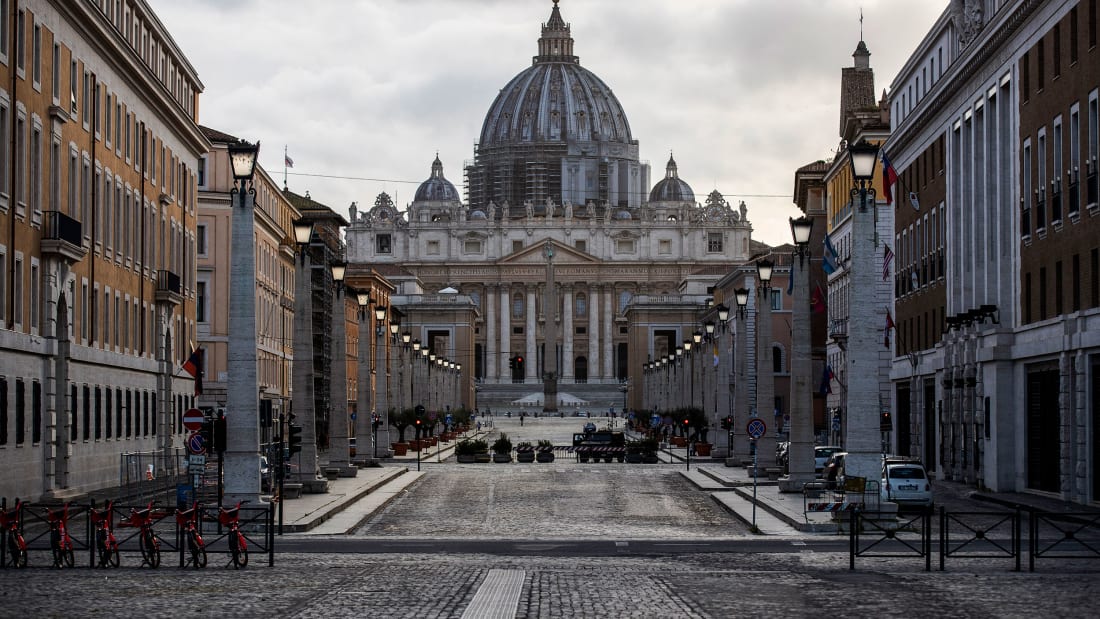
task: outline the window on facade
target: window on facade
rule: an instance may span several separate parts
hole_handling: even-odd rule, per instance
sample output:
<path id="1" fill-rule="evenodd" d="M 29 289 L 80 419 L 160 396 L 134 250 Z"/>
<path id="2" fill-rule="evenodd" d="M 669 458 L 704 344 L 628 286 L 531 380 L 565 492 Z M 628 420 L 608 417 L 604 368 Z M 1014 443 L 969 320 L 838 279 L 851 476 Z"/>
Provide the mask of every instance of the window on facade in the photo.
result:
<path id="1" fill-rule="evenodd" d="M 708 252 L 723 252 L 723 233 L 719 232 L 708 232 L 707 247 Z"/>
<path id="2" fill-rule="evenodd" d="M 782 349 L 777 346 L 772 346 L 772 367 L 773 373 L 779 374 L 784 372 Z"/>
<path id="3" fill-rule="evenodd" d="M 201 323 L 208 322 L 209 318 L 207 313 L 208 303 L 208 290 L 206 281 L 198 281 L 196 284 L 196 321 Z"/>
<path id="4" fill-rule="evenodd" d="M 663 255 L 669 255 L 672 253 L 671 244 L 671 240 L 667 239 L 660 239 L 658 242 L 658 254 Z"/>
<path id="5" fill-rule="evenodd" d="M 1053 145 L 1053 167 L 1051 179 L 1051 186 L 1052 190 L 1051 201 L 1051 217 L 1052 223 L 1059 223 L 1062 218 L 1062 131 L 1061 118 L 1059 117 L 1054 122 L 1052 135 Z"/>
<path id="6" fill-rule="evenodd" d="M 429 255 L 440 255 L 440 245 L 439 241 L 433 240 L 429 240 L 426 245 L 426 253 Z"/>
<path id="7" fill-rule="evenodd" d="M 1053 77 L 1056 78 L 1061 75 L 1061 29 L 1060 24 L 1054 24 L 1052 43 Z"/>
<path id="8" fill-rule="evenodd" d="M 16 30 L 14 39 L 16 48 L 15 53 L 17 71 L 22 74 L 25 70 L 25 52 L 26 48 L 25 39 L 25 32 L 26 14 L 24 10 L 18 10 L 16 17 Z"/>
<path id="9" fill-rule="evenodd" d="M 616 253 L 634 253 L 634 241 L 631 239 L 620 239 L 616 241 Z"/>
<path id="10" fill-rule="evenodd" d="M 1031 234 L 1031 199 L 1032 193 L 1031 184 L 1031 148 L 1030 141 L 1025 141 L 1023 146 L 1021 168 L 1022 177 L 1021 216 L 1021 233 L 1025 238 Z"/>
<path id="11" fill-rule="evenodd" d="M 519 318 L 523 317 L 524 311 L 524 300 L 522 294 L 518 293 L 512 296 L 512 318 Z"/>
<path id="12" fill-rule="evenodd" d="M 574 247 L 578 250 L 583 252 L 586 251 L 586 241 L 579 239 L 574 241 Z"/>
<path id="13" fill-rule="evenodd" d="M 12 319 L 14 324 L 17 328 L 23 325 L 23 280 L 24 276 L 23 271 L 23 260 L 21 256 L 16 255 L 14 263 L 13 301 L 14 309 Z"/>
<path id="14" fill-rule="evenodd" d="M 1070 60 L 1071 64 L 1076 63 L 1078 59 L 1078 9 L 1076 5 L 1070 10 L 1070 35 L 1069 39 L 1070 55 Z"/>
<path id="15" fill-rule="evenodd" d="M 468 254 L 478 254 L 482 253 L 482 244 L 480 240 L 467 240 L 464 244 L 464 252 Z"/>
<path id="16" fill-rule="evenodd" d="M 32 48 L 32 80 L 35 85 L 41 85 L 42 62 L 41 51 L 42 37 L 41 26 L 36 24 L 33 31 Z"/>
<path id="17" fill-rule="evenodd" d="M 388 234 L 378 234 L 376 237 L 376 253 L 381 254 L 389 254 L 392 252 L 391 241 L 391 236 Z"/>
<path id="18" fill-rule="evenodd" d="M 1021 99 L 1026 102 L 1030 99 L 1030 70 L 1029 53 L 1025 52 L 1022 56 L 1020 61 L 1021 77 Z"/>
<path id="19" fill-rule="evenodd" d="M 582 318 L 586 316 L 587 312 L 587 299 L 585 294 L 581 293 L 576 296 L 574 306 L 575 304 L 575 315 Z"/>
<path id="20" fill-rule="evenodd" d="M 522 240 L 512 240 L 512 252 L 514 253 L 519 251 L 523 249 L 524 245 Z"/>
<path id="21" fill-rule="evenodd" d="M 630 291 L 622 291 L 619 296 L 619 304 L 618 313 L 623 314 L 630 303 L 633 295 Z"/>
<path id="22" fill-rule="evenodd" d="M 0 445 L 6 445 L 8 442 L 8 429 L 9 425 L 8 414 L 8 385 L 6 377 L 0 375 Z"/>
<path id="23" fill-rule="evenodd" d="M 198 224 L 196 227 L 196 251 L 199 256 L 206 256 L 208 252 L 207 225 L 205 224 Z"/>
<path id="24" fill-rule="evenodd" d="M 782 300 L 782 291 L 774 288 L 771 288 L 771 309 L 774 311 L 780 311 L 783 309 Z"/>

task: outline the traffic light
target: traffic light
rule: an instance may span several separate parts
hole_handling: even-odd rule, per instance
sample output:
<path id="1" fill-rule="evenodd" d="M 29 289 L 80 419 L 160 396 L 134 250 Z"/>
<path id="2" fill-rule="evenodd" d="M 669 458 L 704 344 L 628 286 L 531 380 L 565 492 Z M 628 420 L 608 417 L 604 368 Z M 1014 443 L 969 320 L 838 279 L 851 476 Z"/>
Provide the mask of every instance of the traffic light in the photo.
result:
<path id="1" fill-rule="evenodd" d="M 523 365 L 524 361 L 523 357 L 519 355 L 515 356 L 516 362 L 516 367 L 519 368 Z"/>
<path id="2" fill-rule="evenodd" d="M 725 416 L 721 421 L 721 428 L 727 430 L 732 429 L 733 425 L 733 416 Z"/>
<path id="3" fill-rule="evenodd" d="M 880 431 L 884 432 L 888 432 L 892 431 L 892 424 L 891 413 L 888 411 L 883 411 L 880 415 Z"/>
<path id="4" fill-rule="evenodd" d="M 513 371 L 516 369 L 516 359 L 513 355 L 513 357 L 509 357 L 508 361 L 509 365 L 509 369 Z"/>
<path id="5" fill-rule="evenodd" d="M 213 419 L 208 418 L 204 421 L 200 430 L 200 433 L 203 439 L 203 443 L 209 452 L 214 450 L 214 424 Z"/>
<path id="6" fill-rule="evenodd" d="M 218 413 L 213 422 L 213 450 L 219 453 L 225 453 L 227 444 L 227 437 L 226 418 L 224 409 L 218 409 Z"/>
<path id="7" fill-rule="evenodd" d="M 288 436 L 287 440 L 288 444 L 288 450 L 290 454 L 300 453 L 302 450 L 302 427 L 297 424 L 290 423 L 288 426 Z"/>

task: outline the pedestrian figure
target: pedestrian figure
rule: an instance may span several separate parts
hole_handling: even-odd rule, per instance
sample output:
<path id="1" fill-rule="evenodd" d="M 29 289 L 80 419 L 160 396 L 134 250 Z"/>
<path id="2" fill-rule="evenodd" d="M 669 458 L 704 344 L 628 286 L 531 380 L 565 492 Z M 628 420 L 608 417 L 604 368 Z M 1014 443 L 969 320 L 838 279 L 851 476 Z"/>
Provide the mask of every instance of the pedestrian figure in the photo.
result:
<path id="1" fill-rule="evenodd" d="M 476 427 L 477 431 L 480 431 L 482 426 L 481 422 L 479 420 L 476 424 Z"/>

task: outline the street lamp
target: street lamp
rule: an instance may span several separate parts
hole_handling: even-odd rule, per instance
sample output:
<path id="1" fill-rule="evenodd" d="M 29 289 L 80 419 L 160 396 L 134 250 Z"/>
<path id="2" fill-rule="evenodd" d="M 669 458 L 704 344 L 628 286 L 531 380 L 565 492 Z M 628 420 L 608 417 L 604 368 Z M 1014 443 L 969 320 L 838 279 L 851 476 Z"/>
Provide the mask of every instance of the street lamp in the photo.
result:
<path id="1" fill-rule="evenodd" d="M 775 411 L 774 382 L 772 339 L 772 304 L 771 281 L 774 271 L 775 263 L 767 258 L 756 263 L 758 281 L 759 279 L 756 332 L 757 336 L 756 349 L 756 381 L 757 391 L 756 404 L 749 417 L 756 418 Z M 750 450 L 765 448 L 764 442 L 771 443 L 775 441 L 776 428 L 772 435 L 766 435 L 749 443 Z"/>
<path id="2" fill-rule="evenodd" d="M 814 220 L 804 216 L 797 219 L 790 218 L 790 227 L 796 249 L 794 253 L 799 259 L 799 268 L 795 268 L 792 254 L 791 278 L 792 300 L 791 351 L 791 377 L 789 403 L 789 421 L 788 474 L 779 480 L 779 489 L 784 492 L 801 492 L 805 483 L 813 481 L 815 475 L 812 406 L 813 388 L 812 384 L 811 333 L 809 298 L 810 279 L 808 270 L 804 266 L 805 259 L 809 254 L 808 248 Z"/>
<path id="3" fill-rule="evenodd" d="M 240 141 L 227 145 L 235 185 L 230 194 L 236 194 L 238 208 L 233 208 L 231 233 L 233 254 L 230 269 L 229 334 L 227 365 L 228 373 L 226 405 L 226 446 L 224 454 L 224 487 L 227 501 L 241 500 L 258 503 L 260 494 L 259 445 L 259 387 L 257 371 L 255 227 L 255 189 L 252 182 L 259 145 Z"/>

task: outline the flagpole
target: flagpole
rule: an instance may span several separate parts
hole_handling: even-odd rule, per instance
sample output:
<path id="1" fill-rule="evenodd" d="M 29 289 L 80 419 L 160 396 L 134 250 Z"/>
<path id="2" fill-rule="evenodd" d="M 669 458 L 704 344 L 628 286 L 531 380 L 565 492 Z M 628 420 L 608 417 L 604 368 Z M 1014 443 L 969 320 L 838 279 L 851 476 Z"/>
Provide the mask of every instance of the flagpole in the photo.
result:
<path id="1" fill-rule="evenodd" d="M 288 154 L 287 145 L 284 145 L 284 190 L 288 189 L 287 179 L 288 173 L 287 158 Z"/>

